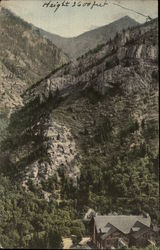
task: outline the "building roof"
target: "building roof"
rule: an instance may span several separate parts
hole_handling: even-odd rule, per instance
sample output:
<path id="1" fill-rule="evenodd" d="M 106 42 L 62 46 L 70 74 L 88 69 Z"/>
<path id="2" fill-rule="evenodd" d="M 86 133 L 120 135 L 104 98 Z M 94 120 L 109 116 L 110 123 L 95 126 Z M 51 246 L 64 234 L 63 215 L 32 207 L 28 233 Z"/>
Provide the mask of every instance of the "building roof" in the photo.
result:
<path id="1" fill-rule="evenodd" d="M 137 216 L 133 215 L 125 216 L 127 215 L 114 215 L 110 216 L 104 215 L 106 216 L 98 216 L 94 217 L 95 223 L 97 230 L 98 233 L 103 233 L 108 234 L 111 229 L 113 230 L 111 226 L 113 226 L 120 231 L 125 234 L 131 233 L 130 232 L 133 227 L 134 229 L 134 224 L 135 226 L 136 222 L 139 222 L 144 225 L 148 227 L 150 227 L 151 223 L 151 219 L 149 215 L 147 216 L 141 215 Z M 136 227 L 135 229 L 137 229 Z"/>
<path id="2" fill-rule="evenodd" d="M 137 226 L 132 228 L 132 233 L 133 231 L 132 235 L 135 239 L 139 239 L 138 238 L 149 230 L 153 231 L 151 232 L 156 232 L 152 229 L 154 228 L 149 228 L 140 222 L 136 222 L 135 226 Z M 135 232 L 134 228 L 140 229 L 138 230 L 136 230 Z"/>
<path id="3" fill-rule="evenodd" d="M 148 231 L 148 228 L 146 227 L 141 227 L 143 228 L 139 228 L 139 230 L 135 232 L 132 233 L 132 236 L 136 239 L 137 239 L 146 232 Z"/>
<path id="4" fill-rule="evenodd" d="M 111 234 L 115 232 L 117 230 L 114 226 L 110 224 L 111 225 L 108 225 L 105 229 L 105 230 L 104 229 L 102 233 L 103 233 L 101 236 L 102 241 L 103 240 Z M 103 232 L 105 231 L 105 233 Z"/>

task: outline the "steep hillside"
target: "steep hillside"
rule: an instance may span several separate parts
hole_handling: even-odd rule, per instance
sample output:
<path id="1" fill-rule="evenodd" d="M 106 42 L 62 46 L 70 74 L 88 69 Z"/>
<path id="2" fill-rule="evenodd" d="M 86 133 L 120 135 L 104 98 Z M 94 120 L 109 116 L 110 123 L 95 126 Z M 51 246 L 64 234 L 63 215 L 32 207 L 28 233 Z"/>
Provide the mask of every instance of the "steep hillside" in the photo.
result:
<path id="1" fill-rule="evenodd" d="M 21 95 L 26 88 L 27 88 L 27 84 L 23 81 L 18 78 L 10 71 L 7 68 L 1 61 L 0 63 L 0 142 L 5 136 L 5 131 L 8 124 L 10 115 L 12 111 L 22 106 L 23 106 L 23 101 L 21 97 Z"/>
<path id="2" fill-rule="evenodd" d="M 14 209 L 20 206 L 18 213 L 30 214 L 28 225 L 22 230 L 25 244 L 29 244 L 26 237 L 30 234 L 30 242 L 34 241 L 33 232 L 37 232 L 37 237 L 43 237 L 43 233 L 55 226 L 62 236 L 78 233 L 82 234 L 83 226 L 75 218 L 80 219 L 86 210 L 90 207 L 102 214 L 116 211 L 121 214 L 138 214 L 143 211 L 149 212 L 154 221 L 158 221 L 158 90 L 158 24 L 156 19 L 141 26 L 124 31 L 113 39 L 82 56 L 77 62 L 66 65 L 35 84 L 27 90 L 23 98 L 25 104 L 23 108 L 11 116 L 11 120 L 8 130 L 8 138 L 2 142 L 1 171 L 5 176 L 9 176 L 11 183 L 32 192 L 26 192 L 26 201 L 21 201 L 20 194 L 13 203 Z M 20 222 L 11 226 L 18 231 Z M 16 236 L 7 233 L 9 241 Z M 6 214 L 2 228 L 9 219 Z M 23 242 L 17 240 L 18 244 L 23 246 Z M 29 204 L 24 212 L 24 204 Z M 12 207 L 8 206 L 12 212 Z"/>
<path id="3" fill-rule="evenodd" d="M 39 29 L 40 33 L 44 36 L 46 37 L 60 48 L 65 52 L 72 58 L 76 58 L 87 52 L 89 50 L 94 48 L 99 44 L 105 43 L 111 39 L 115 36 L 118 31 L 118 33 L 120 32 L 124 29 L 135 26 L 136 26 L 140 24 L 128 16 L 126 16 L 122 18 L 109 24 L 84 33 L 76 37 L 71 38 L 67 38 L 56 35 L 45 31 L 41 29 Z"/>
<path id="4" fill-rule="evenodd" d="M 68 58 L 52 43 L 33 30 L 31 25 L 26 22 L 20 18 L 16 16 L 7 9 L 1 8 L 0 13 L 0 33 L 1 37 L 0 50 L 0 59 L 5 66 L 13 73 L 19 78 L 27 83 L 31 84 L 36 81 L 37 81 L 43 76 L 50 72 L 50 71 L 68 61 Z"/>
<path id="5" fill-rule="evenodd" d="M 0 7 L 0 76 L 0 110 L 1 116 L 0 121 L 1 127 L 0 134 L 2 135 L 5 128 L 7 126 L 8 118 L 7 118 L 12 110 L 22 105 L 22 100 L 20 95 L 26 90 L 26 88 L 33 84 L 42 78 L 42 77 L 68 61 L 68 57 L 59 49 L 51 42 L 43 37 L 38 33 L 33 30 L 31 25 L 27 23 L 23 20 L 16 16 L 8 10 Z M 1 135 L 0 138 L 1 141 Z"/>

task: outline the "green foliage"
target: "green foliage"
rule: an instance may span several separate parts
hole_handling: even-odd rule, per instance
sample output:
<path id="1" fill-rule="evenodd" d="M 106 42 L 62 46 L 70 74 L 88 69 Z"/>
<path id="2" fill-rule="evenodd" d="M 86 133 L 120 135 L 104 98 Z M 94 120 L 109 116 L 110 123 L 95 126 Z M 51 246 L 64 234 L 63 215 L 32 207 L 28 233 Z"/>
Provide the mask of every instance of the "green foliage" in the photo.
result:
<path id="1" fill-rule="evenodd" d="M 11 182 L 8 178 L 1 175 L 0 178 L 0 196 L 1 194 L 0 207 L 1 214 L 0 221 L 0 242 L 4 248 L 32 248 L 37 249 L 41 248 L 52 249 L 62 248 L 62 240 L 61 235 L 65 236 L 70 235 L 70 231 L 67 230 L 72 227 L 71 220 L 71 216 L 70 212 L 64 209 L 59 209 L 53 201 L 49 203 L 37 196 L 35 192 L 26 193 L 26 192 L 22 190 L 18 184 L 13 186 Z M 82 224 L 75 224 L 77 227 Z"/>
<path id="2" fill-rule="evenodd" d="M 83 224 L 80 220 L 89 207 L 102 214 L 106 214 L 110 212 L 117 212 L 121 214 L 138 214 L 144 211 L 149 213 L 156 222 L 158 215 L 158 181 L 157 177 L 158 155 L 153 148 L 152 144 L 157 139 L 157 131 L 153 130 L 153 137 L 151 129 L 156 128 L 156 123 L 151 122 L 143 119 L 140 126 L 137 120 L 133 119 L 128 111 L 130 102 L 126 102 L 125 107 L 121 95 L 107 95 L 103 97 L 99 96 L 93 91 L 86 91 L 80 101 L 78 100 L 73 104 L 70 102 L 59 108 L 57 100 L 54 104 L 52 96 L 50 96 L 46 103 L 40 105 L 38 100 L 18 112 L 12 116 L 8 131 L 11 136 L 5 141 L 4 146 L 5 149 L 15 150 L 16 146 L 23 153 L 21 162 L 12 166 L 5 160 L 1 170 L 6 174 L 12 176 L 12 181 L 5 177 L 1 177 L 0 183 L 0 194 L 2 198 L 0 204 L 0 208 L 4 216 L 0 228 L 1 237 L 0 242 L 5 247 L 29 247 L 38 248 L 43 247 L 48 248 L 52 245 L 58 247 L 58 244 L 51 235 L 59 234 L 56 238 L 73 236 L 75 234 L 77 238 L 76 244 L 86 232 Z M 82 154 L 81 165 L 81 174 L 76 186 L 73 181 L 66 177 L 64 169 L 60 167 L 59 174 L 60 180 L 58 181 L 55 176 L 49 177 L 47 181 L 41 181 L 43 190 L 52 194 L 53 201 L 48 202 L 44 200 L 34 183 L 30 180 L 29 187 L 31 192 L 26 193 L 20 188 L 21 186 L 14 177 L 22 170 L 23 172 L 28 163 L 36 159 L 42 161 L 48 161 L 47 156 L 47 151 L 45 145 L 46 139 L 43 135 L 43 121 L 38 128 L 36 125 L 40 119 L 44 121 L 47 120 L 52 110 L 54 117 L 58 117 L 61 122 L 68 123 L 77 139 L 77 145 L 81 150 Z M 23 148 L 28 142 L 29 146 L 34 137 L 33 151 L 29 149 L 29 156 Z M 127 114 L 127 120 L 120 118 L 125 114 L 118 111 L 122 108 Z M 77 118 L 73 120 L 71 114 L 76 114 Z M 24 129 L 34 127 L 34 131 Z M 58 198 L 58 202 L 53 200 Z M 48 237 L 53 240 L 51 242 Z"/>
<path id="3" fill-rule="evenodd" d="M 5 112 L 1 112 L 0 117 L 0 144 L 3 139 L 4 141 L 5 136 L 7 135 L 6 130 L 7 127 L 9 123 L 9 119 L 8 116 L 9 110 L 6 109 Z"/>
<path id="4" fill-rule="evenodd" d="M 158 250 L 159 248 L 155 246 L 151 245 L 148 246 L 143 249 L 146 250 Z"/>
<path id="5" fill-rule="evenodd" d="M 99 124 L 96 128 L 95 133 L 95 141 L 98 143 L 106 143 L 104 142 L 109 141 L 113 138 L 111 137 L 112 135 L 112 126 L 110 121 L 109 118 L 105 117 L 105 119 L 103 119 L 103 123 Z"/>
<path id="6" fill-rule="evenodd" d="M 101 50 L 105 45 L 106 44 L 101 44 L 97 45 L 97 47 L 93 49 L 88 51 L 85 55 L 86 56 L 92 54 L 94 54 Z"/>
<path id="7" fill-rule="evenodd" d="M 85 228 L 83 222 L 79 220 L 74 220 L 72 223 L 71 234 L 76 236 L 76 239 L 72 242 L 75 244 L 79 243 L 84 235 L 85 233 Z"/>
<path id="8" fill-rule="evenodd" d="M 48 249 L 62 249 L 62 238 L 60 233 L 56 232 L 53 230 L 50 231 L 46 234 L 48 234 L 46 238 L 47 238 L 48 245 Z"/>
<path id="9" fill-rule="evenodd" d="M 157 137 L 158 135 L 158 125 L 156 124 L 150 123 L 146 125 L 143 130 L 144 135 L 146 138 L 147 139 L 153 139 Z"/>
<path id="10" fill-rule="evenodd" d="M 73 244 L 77 244 L 82 240 L 82 236 L 79 230 L 79 228 L 74 227 L 72 230 L 74 236 L 75 236 L 72 241 L 73 241 Z"/>
<path id="11" fill-rule="evenodd" d="M 52 175 L 54 176 L 50 176 L 47 180 L 42 180 L 41 182 L 43 190 L 48 192 L 52 193 L 56 190 L 57 184 L 57 180 L 56 175 Z"/>
<path id="12" fill-rule="evenodd" d="M 121 139 L 128 136 L 128 134 L 129 134 L 133 133 L 139 129 L 139 125 L 137 121 L 133 122 L 135 121 L 129 121 L 129 122 L 125 128 L 120 131 L 120 135 L 119 135 Z"/>
<path id="13" fill-rule="evenodd" d="M 33 235 L 32 239 L 29 244 L 29 248 L 32 249 L 62 249 L 62 238 L 60 234 L 53 229 L 49 229 L 47 232 L 35 233 Z"/>

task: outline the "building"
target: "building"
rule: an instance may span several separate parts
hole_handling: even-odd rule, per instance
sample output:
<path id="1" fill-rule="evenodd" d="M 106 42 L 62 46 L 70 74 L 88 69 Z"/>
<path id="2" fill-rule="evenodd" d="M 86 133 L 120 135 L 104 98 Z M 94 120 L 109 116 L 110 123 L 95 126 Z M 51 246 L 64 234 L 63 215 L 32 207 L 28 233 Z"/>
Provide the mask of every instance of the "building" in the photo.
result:
<path id="1" fill-rule="evenodd" d="M 144 247 L 150 244 L 154 243 L 154 241 L 156 237 L 156 233 L 153 228 L 151 223 L 151 219 L 149 215 L 147 214 L 145 215 L 141 215 L 137 216 L 133 215 L 125 216 L 127 215 L 117 215 L 99 216 L 99 215 L 92 218 L 91 222 L 92 226 L 92 240 L 95 245 L 100 249 L 118 249 L 124 247 L 129 247 L 133 246 L 140 247 Z"/>

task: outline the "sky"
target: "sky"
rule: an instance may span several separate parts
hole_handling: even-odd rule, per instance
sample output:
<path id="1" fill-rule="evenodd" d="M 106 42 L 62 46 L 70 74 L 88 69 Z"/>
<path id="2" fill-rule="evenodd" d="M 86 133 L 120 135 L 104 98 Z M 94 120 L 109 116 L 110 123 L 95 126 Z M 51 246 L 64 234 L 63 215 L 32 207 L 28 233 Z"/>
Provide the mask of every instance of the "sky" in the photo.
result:
<path id="1" fill-rule="evenodd" d="M 147 19 L 142 15 L 149 16 L 152 18 L 158 17 L 158 0 L 69 0 L 69 7 L 63 7 L 62 4 L 64 1 L 67 2 L 67 0 L 2 0 L 1 5 L 4 7 L 8 8 L 17 15 L 36 26 L 52 33 L 57 34 L 64 37 L 73 37 L 82 34 L 82 33 L 100 26 L 106 25 L 122 17 L 127 15 L 134 19 L 140 23 L 144 23 Z M 44 3 L 48 3 L 57 5 L 57 3 L 61 5 L 55 13 L 56 7 L 42 7 Z M 77 4 L 80 3 L 91 3 L 90 7 L 78 7 Z M 91 10 L 91 7 L 95 1 L 96 4 L 101 4 L 105 7 L 94 6 Z M 74 1 L 76 1 L 76 7 L 71 7 L 74 5 Z M 144 15 L 137 14 L 136 12 L 143 14 Z M 103 3 L 107 3 L 105 6 Z M 118 6 L 121 5 L 122 7 Z"/>

